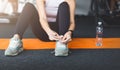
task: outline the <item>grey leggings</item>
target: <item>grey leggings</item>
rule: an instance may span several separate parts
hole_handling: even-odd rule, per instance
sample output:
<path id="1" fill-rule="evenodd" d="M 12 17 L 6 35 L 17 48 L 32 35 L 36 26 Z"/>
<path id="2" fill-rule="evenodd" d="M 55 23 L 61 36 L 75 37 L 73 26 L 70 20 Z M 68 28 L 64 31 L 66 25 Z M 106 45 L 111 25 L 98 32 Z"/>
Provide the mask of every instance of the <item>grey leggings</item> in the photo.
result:
<path id="1" fill-rule="evenodd" d="M 40 39 L 40 40 L 45 41 L 50 41 L 47 34 L 46 33 L 42 27 L 39 21 L 39 17 L 38 12 L 33 4 L 29 3 L 25 3 L 27 4 L 25 5 L 21 14 L 20 17 L 19 16 L 16 26 L 14 35 L 15 34 L 19 34 L 22 40 L 22 37 L 25 31 L 29 24 L 31 25 L 33 33 L 36 34 L 34 35 Z M 64 2 L 60 4 L 58 9 L 57 18 L 56 22 L 48 22 L 51 29 L 55 31 L 60 35 L 63 35 L 67 32 L 70 25 L 70 14 L 69 5 L 65 2 Z"/>

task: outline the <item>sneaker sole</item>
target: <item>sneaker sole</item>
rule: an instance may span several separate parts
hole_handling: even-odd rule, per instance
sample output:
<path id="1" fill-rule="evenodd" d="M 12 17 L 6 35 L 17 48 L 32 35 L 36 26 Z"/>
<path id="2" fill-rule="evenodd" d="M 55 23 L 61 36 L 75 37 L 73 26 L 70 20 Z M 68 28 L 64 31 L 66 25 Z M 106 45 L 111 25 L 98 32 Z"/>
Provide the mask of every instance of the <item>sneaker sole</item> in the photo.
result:
<path id="1" fill-rule="evenodd" d="M 17 53 L 11 54 L 5 54 L 5 56 L 15 56 L 19 54 L 23 51 L 23 48 L 20 48 Z"/>
<path id="2" fill-rule="evenodd" d="M 55 51 L 55 56 L 68 56 L 68 52 L 59 52 Z"/>

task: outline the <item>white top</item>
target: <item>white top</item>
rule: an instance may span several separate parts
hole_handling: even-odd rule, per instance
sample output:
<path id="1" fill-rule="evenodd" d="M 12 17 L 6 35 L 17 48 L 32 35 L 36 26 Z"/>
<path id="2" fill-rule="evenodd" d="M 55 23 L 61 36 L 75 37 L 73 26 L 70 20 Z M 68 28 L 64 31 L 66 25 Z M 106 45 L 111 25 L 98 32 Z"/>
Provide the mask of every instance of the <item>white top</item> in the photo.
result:
<path id="1" fill-rule="evenodd" d="M 47 14 L 47 18 L 48 22 L 55 22 L 56 20 L 57 13 L 59 5 L 63 2 L 65 1 L 63 0 L 46 0 L 45 6 L 46 14 Z"/>

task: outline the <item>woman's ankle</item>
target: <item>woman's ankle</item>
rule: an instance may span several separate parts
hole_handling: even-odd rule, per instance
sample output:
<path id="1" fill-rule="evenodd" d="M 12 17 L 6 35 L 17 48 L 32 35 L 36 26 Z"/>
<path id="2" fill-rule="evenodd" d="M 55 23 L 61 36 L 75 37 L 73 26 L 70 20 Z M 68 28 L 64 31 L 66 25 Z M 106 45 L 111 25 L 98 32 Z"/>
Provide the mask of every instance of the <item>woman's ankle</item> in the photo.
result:
<path id="1" fill-rule="evenodd" d="M 16 34 L 12 37 L 19 39 L 20 39 L 20 38 L 19 34 Z"/>

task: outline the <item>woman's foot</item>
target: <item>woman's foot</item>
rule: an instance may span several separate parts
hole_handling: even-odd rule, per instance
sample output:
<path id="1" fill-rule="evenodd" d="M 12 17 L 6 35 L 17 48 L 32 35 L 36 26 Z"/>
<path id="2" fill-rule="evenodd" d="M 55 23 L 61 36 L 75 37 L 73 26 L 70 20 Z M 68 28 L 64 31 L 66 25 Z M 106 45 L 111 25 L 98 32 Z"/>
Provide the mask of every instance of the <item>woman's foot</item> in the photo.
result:
<path id="1" fill-rule="evenodd" d="M 8 47 L 5 51 L 5 56 L 15 56 L 19 54 L 19 53 L 23 51 L 23 44 L 19 37 L 16 35 L 12 38 L 11 39 Z"/>
<path id="2" fill-rule="evenodd" d="M 68 56 L 69 48 L 68 50 L 67 44 L 65 44 L 59 41 L 56 42 L 55 52 L 55 56 Z"/>

